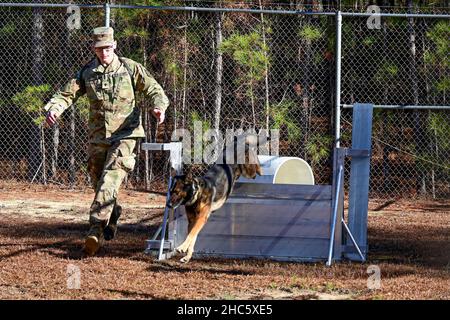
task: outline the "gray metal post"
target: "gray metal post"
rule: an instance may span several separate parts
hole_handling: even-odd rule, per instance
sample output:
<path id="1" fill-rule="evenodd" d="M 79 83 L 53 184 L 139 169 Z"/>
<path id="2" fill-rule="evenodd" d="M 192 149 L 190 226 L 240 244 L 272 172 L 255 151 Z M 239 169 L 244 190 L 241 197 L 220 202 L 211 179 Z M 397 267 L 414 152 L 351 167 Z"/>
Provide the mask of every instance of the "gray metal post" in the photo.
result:
<path id="1" fill-rule="evenodd" d="M 356 242 L 365 256 L 367 252 L 367 235 L 368 201 L 370 170 L 371 139 L 372 127 L 373 104 L 355 104 L 353 110 L 352 145 L 352 150 L 363 150 L 368 151 L 367 155 L 357 156 L 352 156 L 351 166 L 349 188 L 348 223 L 350 231 L 353 235 Z M 360 260 L 359 254 L 350 253 L 346 256 L 352 260 Z M 347 246 L 349 242 L 347 238 Z"/>
<path id="2" fill-rule="evenodd" d="M 104 7 L 105 11 L 105 27 L 110 27 L 110 5 L 109 3 L 105 3 Z"/>
<path id="3" fill-rule="evenodd" d="M 336 110 L 335 115 L 335 147 L 338 148 L 340 147 L 340 134 L 341 116 L 341 112 L 340 108 L 341 104 L 341 47 L 342 41 L 341 43 L 342 29 L 342 15 L 341 11 L 336 11 L 336 55 L 335 53 L 336 60 L 336 77 L 335 106 Z"/>
<path id="4" fill-rule="evenodd" d="M 172 177 L 170 174 L 169 178 L 167 195 L 166 196 L 166 203 L 165 210 L 163 218 L 163 222 L 161 228 L 161 239 L 159 251 L 158 256 L 158 260 L 162 260 L 163 258 L 163 253 L 166 230 L 169 216 L 169 214 L 168 216 L 169 210 L 168 203 L 170 199 L 170 188 L 172 184 Z"/>
<path id="5" fill-rule="evenodd" d="M 333 207 L 333 211 L 331 223 L 330 234 L 330 241 L 328 255 L 328 259 L 326 263 L 327 266 L 331 266 L 333 254 L 333 249 L 335 245 L 334 241 L 335 239 L 335 233 L 337 221 L 336 222 L 339 208 L 339 193 L 341 189 L 343 174 L 343 166 L 341 163 L 338 168 L 336 187 L 334 202 Z"/>
<path id="6" fill-rule="evenodd" d="M 450 110 L 450 106 L 448 105 L 374 105 L 373 108 L 385 109 L 404 110 Z M 353 108 L 353 104 L 342 104 L 341 107 L 346 108 Z"/>

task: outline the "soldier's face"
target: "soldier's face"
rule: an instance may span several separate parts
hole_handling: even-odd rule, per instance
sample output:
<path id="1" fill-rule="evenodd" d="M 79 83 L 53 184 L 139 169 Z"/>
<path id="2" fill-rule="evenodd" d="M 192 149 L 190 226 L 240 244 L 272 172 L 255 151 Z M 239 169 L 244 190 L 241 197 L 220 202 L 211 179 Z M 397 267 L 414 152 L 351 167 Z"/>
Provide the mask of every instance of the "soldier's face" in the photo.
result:
<path id="1" fill-rule="evenodd" d="M 109 65 L 112 61 L 114 56 L 114 52 L 115 46 L 109 46 L 105 47 L 102 47 L 94 48 L 96 56 L 97 56 L 101 63 L 101 64 L 106 65 L 104 64 Z"/>

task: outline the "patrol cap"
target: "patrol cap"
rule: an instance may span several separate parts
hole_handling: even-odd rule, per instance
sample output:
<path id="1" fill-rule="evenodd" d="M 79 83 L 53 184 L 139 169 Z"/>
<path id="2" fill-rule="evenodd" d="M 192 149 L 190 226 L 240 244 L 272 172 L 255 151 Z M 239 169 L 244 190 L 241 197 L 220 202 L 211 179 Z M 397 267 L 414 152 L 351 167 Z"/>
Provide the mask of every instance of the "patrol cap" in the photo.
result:
<path id="1" fill-rule="evenodd" d="M 112 46 L 115 43 L 114 38 L 114 32 L 113 28 L 109 27 L 98 27 L 93 30 L 93 34 L 94 46 L 95 48 L 100 47 Z"/>

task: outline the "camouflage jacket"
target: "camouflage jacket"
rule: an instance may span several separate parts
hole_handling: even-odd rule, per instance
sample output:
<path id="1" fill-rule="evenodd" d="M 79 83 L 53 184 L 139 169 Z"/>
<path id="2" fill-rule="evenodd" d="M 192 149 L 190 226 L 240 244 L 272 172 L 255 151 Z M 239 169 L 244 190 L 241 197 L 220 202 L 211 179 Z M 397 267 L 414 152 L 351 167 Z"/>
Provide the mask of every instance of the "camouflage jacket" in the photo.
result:
<path id="1" fill-rule="evenodd" d="M 81 96 L 86 94 L 90 102 L 89 123 L 89 142 L 94 143 L 100 143 L 111 142 L 126 138 L 133 138 L 144 137 L 144 131 L 141 121 L 139 109 L 136 105 L 135 100 L 132 80 L 126 67 L 120 60 L 125 61 L 133 75 L 136 92 L 142 92 L 151 99 L 155 108 L 165 111 L 169 105 L 169 101 L 162 88 L 148 71 L 140 64 L 132 60 L 124 58 L 119 58 L 115 55 L 112 62 L 106 68 L 99 63 L 98 59 L 93 60 L 72 79 L 59 91 L 54 95 L 45 107 L 45 111 L 54 111 L 58 117 Z"/>

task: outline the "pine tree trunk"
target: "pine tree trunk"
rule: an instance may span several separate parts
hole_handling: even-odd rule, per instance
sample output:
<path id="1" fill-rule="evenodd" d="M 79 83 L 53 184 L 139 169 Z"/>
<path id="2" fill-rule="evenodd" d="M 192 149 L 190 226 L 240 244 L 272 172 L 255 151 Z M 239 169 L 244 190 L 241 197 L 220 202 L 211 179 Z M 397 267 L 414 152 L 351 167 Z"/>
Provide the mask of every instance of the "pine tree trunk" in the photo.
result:
<path id="1" fill-rule="evenodd" d="M 269 74 L 269 67 L 266 59 L 265 63 L 265 100 L 266 118 L 265 123 L 266 121 L 266 130 L 269 130 L 269 117 L 270 113 L 269 96 L 269 84 L 268 80 Z M 267 59 L 266 42 L 266 33 L 265 22 L 263 13 L 261 13 L 261 17 L 262 33 L 264 48 L 264 54 L 265 58 Z M 261 0 L 259 0 L 260 9 L 262 10 L 263 9 Z"/>
<path id="2" fill-rule="evenodd" d="M 216 70 L 215 93 L 215 110 L 214 125 L 214 129 L 220 130 L 220 117 L 221 113 L 222 93 L 223 68 L 223 56 L 219 49 L 221 45 L 223 40 L 222 29 L 222 21 L 223 13 L 216 13 L 216 22 L 215 26 L 216 32 L 215 31 L 216 40 L 215 38 Z"/>
<path id="3" fill-rule="evenodd" d="M 382 191 L 388 194 L 393 190 L 390 190 L 391 184 L 391 169 L 389 155 L 390 151 L 390 147 L 386 144 L 382 144 L 382 158 L 383 186 Z M 389 121 L 387 115 L 387 110 L 382 112 L 382 127 L 380 135 L 386 142 L 390 143 L 391 137 L 391 130 Z M 386 19 L 383 19 L 382 22 L 383 41 L 382 50 L 382 62 L 381 64 L 384 69 L 386 62 L 387 55 L 386 54 L 388 49 L 387 46 L 387 28 Z M 389 88 L 385 84 L 383 91 L 383 104 L 388 104 L 389 96 Z M 385 5 L 384 1 L 382 1 L 382 5 Z M 385 72 L 385 70 L 382 71 Z"/>
<path id="4" fill-rule="evenodd" d="M 149 166 L 149 162 L 153 160 L 150 159 L 150 157 L 154 158 L 153 157 L 151 152 L 150 155 L 148 150 L 144 150 L 144 186 L 146 191 L 148 191 L 150 187 L 150 177 Z M 150 129 L 151 131 L 149 120 L 147 114 L 147 109 L 143 108 L 142 114 L 144 126 L 145 126 L 145 133 L 144 142 L 146 143 L 151 142 L 151 138 L 149 139 L 149 135 L 151 137 L 151 135 L 149 131 Z"/>
<path id="5" fill-rule="evenodd" d="M 40 128 L 40 145 L 42 157 L 42 163 L 41 161 L 42 168 L 42 172 L 43 184 L 45 185 L 47 184 L 47 180 L 46 175 L 47 177 L 46 170 L 46 165 L 45 167 L 46 162 L 45 157 L 46 157 L 45 138 L 44 126 L 42 125 L 38 128 Z"/>
<path id="6" fill-rule="evenodd" d="M 428 73 L 429 72 L 426 61 L 423 61 L 423 80 L 425 84 L 425 90 L 426 94 L 425 101 L 427 105 L 431 105 L 434 103 L 430 100 L 431 86 L 429 82 Z M 433 140 L 430 144 L 431 150 L 430 149 L 431 154 L 435 153 L 436 159 L 438 159 L 438 146 L 436 130 L 435 128 L 433 131 Z M 431 182 L 432 196 L 434 200 L 436 197 L 435 174 L 435 168 L 434 163 L 431 168 Z M 424 56 L 428 49 L 426 42 L 426 37 L 425 32 L 421 32 L 422 40 L 422 56 Z M 426 30 L 428 28 L 426 19 L 424 19 L 422 25 L 422 30 Z M 432 111 L 428 109 L 427 116 L 429 120 L 432 115 Z"/>
<path id="7" fill-rule="evenodd" d="M 69 139 L 69 148 L 70 152 L 69 157 L 69 163 L 68 174 L 69 184 L 72 188 L 75 184 L 76 180 L 76 172 L 75 153 L 77 149 L 76 142 L 76 112 L 75 105 L 72 104 L 69 109 L 69 124 L 70 128 Z M 64 68 L 67 72 L 66 78 L 70 78 L 72 71 L 71 72 L 72 67 L 71 64 L 73 60 L 68 58 L 70 54 L 72 46 L 72 36 L 70 30 L 66 29 L 66 33 L 63 37 L 66 39 L 66 43 L 62 44 L 62 60 Z M 60 132 L 55 127 L 54 138 L 54 142 L 53 146 L 54 150 L 53 154 L 56 165 L 58 161 L 58 156 L 59 138 Z"/>
<path id="8" fill-rule="evenodd" d="M 302 119 L 303 125 L 304 134 L 303 141 L 303 145 L 308 144 L 310 126 L 309 125 L 310 94 L 311 80 L 311 75 L 312 55 L 312 43 L 311 39 L 305 39 L 303 47 L 304 47 L 305 57 L 303 62 L 300 55 L 301 53 L 301 48 L 299 48 L 299 63 L 303 63 L 302 67 L 304 71 L 303 78 L 302 89 L 303 87 L 302 107 L 303 121 Z M 305 18 L 306 22 L 305 26 L 312 26 L 312 21 L 310 15 Z M 303 157 L 307 160 L 308 155 L 305 147 Z M 310 10 L 312 7 L 312 1 L 306 1 Z"/>
<path id="9" fill-rule="evenodd" d="M 187 74 L 188 52 L 188 46 L 187 33 L 188 17 L 186 17 L 186 26 L 184 30 L 184 55 L 183 76 L 183 93 L 182 106 L 183 114 L 182 127 L 185 128 L 186 111 L 187 89 Z M 174 119 L 174 127 L 176 130 L 177 126 L 177 117 L 175 116 Z M 176 116 L 176 107 L 175 105 L 175 114 Z"/>
<path id="10" fill-rule="evenodd" d="M 59 126 L 56 122 L 53 128 L 53 137 L 52 142 L 53 140 L 53 151 L 51 161 L 51 168 L 50 177 L 54 179 L 56 178 L 57 174 L 58 153 L 60 130 Z"/>
<path id="11" fill-rule="evenodd" d="M 144 187 L 147 192 L 150 187 L 149 159 L 149 151 L 145 149 L 144 154 Z M 146 105 L 141 108 L 142 112 L 141 115 L 143 120 L 145 135 L 144 140 L 145 144 L 149 142 L 148 137 L 149 126 L 148 115 L 149 111 Z M 147 43 L 145 39 L 141 38 L 141 45 L 143 48 L 143 64 L 146 69 L 147 67 Z M 139 160 L 137 164 L 136 177 L 136 182 L 137 184 L 141 181 L 140 176 L 141 175 L 139 167 Z M 146 19 L 145 30 L 149 30 L 149 18 L 147 14 Z M 139 155 L 141 150 L 140 146 L 138 146 L 137 153 Z"/>
<path id="12" fill-rule="evenodd" d="M 408 18 L 409 43 L 410 51 L 410 71 L 412 94 L 412 101 L 413 105 L 419 105 L 419 95 L 417 74 L 416 57 L 416 38 L 415 25 L 414 18 Z M 423 142 L 424 136 L 422 128 L 421 119 L 421 114 L 419 110 L 414 110 L 414 128 L 417 144 L 417 150 L 420 150 L 421 146 L 420 143 Z M 418 175 L 419 181 L 417 188 L 420 194 L 424 195 L 426 192 L 426 175 L 422 170 L 418 170 L 417 167 L 420 163 L 416 162 L 416 168 L 418 171 Z M 413 4 L 412 0 L 408 0 L 408 12 L 413 13 Z"/>
<path id="13" fill-rule="evenodd" d="M 256 127 L 256 119 L 255 102 L 254 95 L 253 84 L 253 80 L 250 80 L 250 94 L 252 110 L 252 116 L 253 122 L 252 120 L 253 126 L 254 127 Z"/>
<path id="14" fill-rule="evenodd" d="M 33 31 L 32 42 L 33 60 L 32 69 L 33 85 L 38 86 L 43 84 L 43 57 L 44 53 L 43 42 L 43 37 L 44 29 L 43 25 L 42 8 L 33 8 L 32 15 L 33 13 Z M 28 177 L 31 181 L 38 175 L 38 171 L 41 170 L 41 182 L 46 183 L 45 169 L 46 165 L 43 161 L 44 159 L 45 145 L 45 140 L 43 141 L 44 136 L 40 128 L 33 123 L 30 128 L 28 163 Z"/>
<path id="15" fill-rule="evenodd" d="M 54 180 L 56 179 L 58 166 L 58 160 L 59 154 L 58 154 L 60 139 L 60 128 L 58 122 L 53 125 L 52 136 L 52 150 L 50 162 L 50 166 L 51 168 L 50 173 L 50 177 Z M 67 70 L 66 78 L 71 76 L 69 72 L 70 68 L 68 56 L 69 56 L 70 32 L 69 28 L 64 28 L 60 35 L 61 42 L 60 44 L 61 48 L 59 56 L 60 62 L 65 70 Z M 69 164 L 69 182 L 72 186 L 74 179 L 74 172 L 71 171 L 75 169 Z M 71 162 L 74 155 L 75 146 L 72 143 L 70 150 L 69 162 Z M 71 115 L 69 116 L 72 117 L 73 113 L 73 106 L 71 106 L 70 111 Z M 71 137 L 75 135 L 75 133 L 71 131 L 70 134 Z M 64 83 L 59 83 L 60 88 Z"/>
<path id="16" fill-rule="evenodd" d="M 69 182 L 71 187 L 74 187 L 76 180 L 76 173 L 75 156 L 76 144 L 75 146 L 76 140 L 76 125 L 75 127 L 76 118 L 75 105 L 70 106 L 70 116 L 69 114 L 70 120 L 70 146 L 69 167 Z"/>

